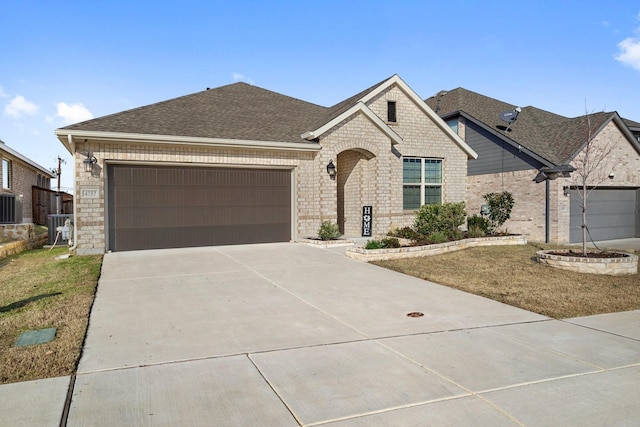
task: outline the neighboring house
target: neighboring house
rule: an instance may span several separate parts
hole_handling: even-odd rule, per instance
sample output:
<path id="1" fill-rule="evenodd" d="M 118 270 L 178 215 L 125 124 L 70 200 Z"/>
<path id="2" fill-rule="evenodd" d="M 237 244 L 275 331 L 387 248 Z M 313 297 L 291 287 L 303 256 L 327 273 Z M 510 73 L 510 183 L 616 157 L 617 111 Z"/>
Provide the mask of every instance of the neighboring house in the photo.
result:
<path id="1" fill-rule="evenodd" d="M 510 220 L 506 223 L 507 231 L 526 234 L 531 241 L 545 241 L 558 243 L 579 242 L 582 238 L 581 200 L 577 189 L 578 179 L 576 171 L 571 176 L 535 183 L 534 179 L 540 170 L 550 172 L 547 176 L 555 177 L 558 171 L 569 165 L 577 166 L 577 160 L 584 154 L 590 128 L 594 147 L 601 153 L 612 148 L 588 183 L 592 191 L 587 199 L 587 227 L 593 240 L 601 240 L 640 237 L 640 124 L 621 118 L 616 112 L 590 114 L 574 118 L 568 118 L 533 107 L 522 107 L 515 121 L 509 123 L 501 119 L 501 113 L 509 112 L 511 116 L 516 115 L 516 106 L 461 88 L 440 92 L 426 101 L 466 142 L 478 155 L 478 159 L 468 162 L 467 197 L 469 214 L 478 213 L 485 202 L 483 195 L 492 192 L 508 191 L 514 194 L 515 204 Z"/>
<path id="2" fill-rule="evenodd" d="M 76 242 L 78 253 L 160 248 L 289 241 L 316 236 L 322 221 L 335 221 L 346 236 L 361 236 L 363 209 L 371 205 L 373 236 L 412 223 L 415 210 L 425 203 L 465 201 L 467 159 L 477 157 L 474 151 L 442 121 L 405 82 L 395 75 L 330 108 L 323 107 L 243 83 L 228 85 L 68 126 L 54 132 L 76 160 Z"/>
<path id="3" fill-rule="evenodd" d="M 0 140 L 0 223 L 33 223 L 32 213 L 33 209 L 32 202 L 32 187 L 35 186 L 50 189 L 50 180 L 54 177 L 50 171 L 12 149 Z"/>
<path id="4" fill-rule="evenodd" d="M 623 119 L 625 123 L 636 139 L 640 144 L 640 123 L 626 119 Z"/>

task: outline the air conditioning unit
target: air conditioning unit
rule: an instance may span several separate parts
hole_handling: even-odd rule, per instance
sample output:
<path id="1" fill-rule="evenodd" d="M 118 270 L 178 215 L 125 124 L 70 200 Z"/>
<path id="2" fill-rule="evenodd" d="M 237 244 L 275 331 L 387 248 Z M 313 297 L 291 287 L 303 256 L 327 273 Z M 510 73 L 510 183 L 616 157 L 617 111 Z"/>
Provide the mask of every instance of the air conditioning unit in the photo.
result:
<path id="1" fill-rule="evenodd" d="M 73 215 L 69 214 L 52 214 L 48 216 L 48 245 L 59 244 L 68 244 L 68 243 L 72 236 L 73 225 L 74 223 Z"/>
<path id="2" fill-rule="evenodd" d="M 13 194 L 0 194 L 0 224 L 17 224 L 21 223 L 23 218 L 22 207 L 22 196 L 17 196 Z"/>

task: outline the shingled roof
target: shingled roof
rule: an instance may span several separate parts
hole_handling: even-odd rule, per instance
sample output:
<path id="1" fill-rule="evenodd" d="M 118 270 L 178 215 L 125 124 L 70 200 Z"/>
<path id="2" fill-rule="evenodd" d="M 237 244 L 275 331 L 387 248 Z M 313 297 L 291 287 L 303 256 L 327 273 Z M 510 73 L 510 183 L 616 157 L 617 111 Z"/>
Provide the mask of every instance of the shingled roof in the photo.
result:
<path id="1" fill-rule="evenodd" d="M 54 179 L 55 175 L 50 170 L 38 164 L 32 160 L 16 151 L 7 145 L 6 145 L 4 141 L 0 140 L 0 154 L 4 152 L 18 159 L 32 167 L 38 170 L 45 175 Z"/>
<path id="2" fill-rule="evenodd" d="M 530 106 L 523 107 L 515 122 L 511 124 L 508 131 L 504 130 L 507 124 L 500 119 L 500 113 L 515 109 L 516 105 L 510 104 L 461 88 L 457 88 L 450 91 L 442 91 L 424 101 L 445 120 L 459 114 L 468 116 L 502 138 L 526 149 L 555 165 L 567 164 L 587 141 L 589 129 L 595 134 L 609 121 L 617 117 L 617 113 L 597 113 L 573 118 L 569 118 Z"/>
<path id="3" fill-rule="evenodd" d="M 623 119 L 626 125 L 631 129 L 636 129 L 640 130 L 640 123 L 627 119 Z"/>
<path id="4" fill-rule="evenodd" d="M 55 130 L 56 135 L 69 151 L 73 153 L 73 138 L 99 138 L 119 140 L 171 141 L 175 139 L 192 142 L 196 139 L 210 139 L 212 143 L 268 146 L 275 147 L 280 143 L 297 145 L 295 149 L 318 149 L 318 137 L 353 114 L 364 114 L 388 135 L 393 145 L 400 143 L 403 138 L 365 105 L 368 101 L 392 85 L 396 85 L 410 98 L 471 158 L 476 158 L 477 154 L 426 106 L 417 94 L 398 77 L 394 75 L 331 107 L 324 107 L 243 83 L 236 83 L 133 109 L 71 125 Z"/>
<path id="5" fill-rule="evenodd" d="M 63 130 L 109 132 L 135 134 L 237 139 L 242 140 L 290 142 L 308 142 L 299 137 L 303 132 L 313 128 L 313 124 L 323 120 L 329 112 L 328 108 L 320 106 L 244 83 L 236 83 L 220 87 L 86 121 L 61 128 Z"/>

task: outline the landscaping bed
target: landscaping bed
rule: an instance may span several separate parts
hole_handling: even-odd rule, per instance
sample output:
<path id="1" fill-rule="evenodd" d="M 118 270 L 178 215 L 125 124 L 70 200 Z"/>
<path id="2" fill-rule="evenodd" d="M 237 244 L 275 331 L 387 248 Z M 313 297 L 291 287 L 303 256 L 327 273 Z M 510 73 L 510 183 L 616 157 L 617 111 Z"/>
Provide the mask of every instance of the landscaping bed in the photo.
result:
<path id="1" fill-rule="evenodd" d="M 432 256 L 474 247 L 484 246 L 507 245 L 523 245 L 527 244 L 526 237 L 521 235 L 508 235 L 504 236 L 491 236 L 470 238 L 435 244 L 416 246 L 410 245 L 397 248 L 368 249 L 360 247 L 347 248 L 346 253 L 349 257 L 368 262 L 373 261 Z"/>
<path id="2" fill-rule="evenodd" d="M 585 273 L 611 275 L 632 275 L 638 273 L 638 256 L 621 252 L 606 251 L 598 252 L 589 252 L 585 254 L 581 251 L 568 249 L 564 250 L 543 250 L 536 253 L 537 260 L 542 264 L 552 267 L 560 269 Z"/>

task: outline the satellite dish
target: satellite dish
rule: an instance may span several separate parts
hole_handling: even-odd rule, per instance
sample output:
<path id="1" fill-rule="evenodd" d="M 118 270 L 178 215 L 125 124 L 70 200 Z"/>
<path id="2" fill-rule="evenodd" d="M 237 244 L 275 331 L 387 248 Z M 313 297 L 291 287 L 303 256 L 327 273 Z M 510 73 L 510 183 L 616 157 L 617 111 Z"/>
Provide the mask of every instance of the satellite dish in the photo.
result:
<path id="1" fill-rule="evenodd" d="M 509 128 L 512 123 L 515 122 L 518 116 L 521 111 L 521 107 L 517 107 L 517 108 L 500 113 L 500 119 L 505 122 L 509 124 L 508 125 L 505 129 L 505 131 L 509 131 Z"/>

